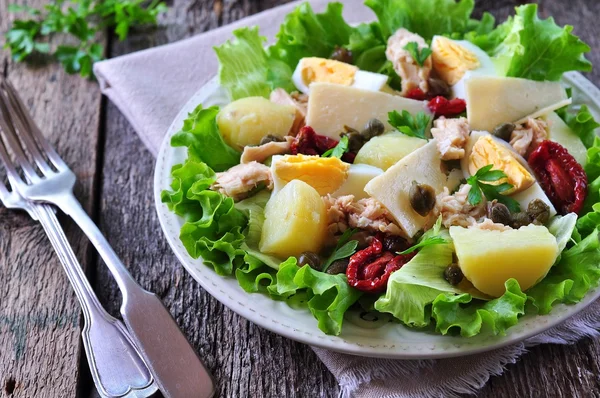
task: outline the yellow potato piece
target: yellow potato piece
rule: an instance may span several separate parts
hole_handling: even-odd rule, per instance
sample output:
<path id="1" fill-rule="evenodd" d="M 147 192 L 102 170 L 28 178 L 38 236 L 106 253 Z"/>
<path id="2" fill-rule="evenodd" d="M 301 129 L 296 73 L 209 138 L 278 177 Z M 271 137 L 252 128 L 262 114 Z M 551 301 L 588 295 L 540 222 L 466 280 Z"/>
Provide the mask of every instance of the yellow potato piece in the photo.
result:
<path id="1" fill-rule="evenodd" d="M 499 297 L 505 293 L 504 283 L 511 278 L 516 279 L 523 291 L 533 286 L 546 275 L 556 260 L 558 253 L 558 247 L 556 239 L 546 227 L 530 225 L 516 230 L 496 231 L 473 228 L 468 229 L 461 227 L 454 226 L 450 228 L 450 234 L 453 241 L 460 268 L 467 279 L 480 291 L 494 297 Z"/>
<path id="2" fill-rule="evenodd" d="M 411 137 L 399 132 L 392 132 L 372 138 L 361 148 L 357 154 L 354 164 L 368 164 L 379 168 L 385 171 L 403 158 L 417 149 L 427 144 L 427 140 L 419 139 L 421 138 Z"/>
<path id="3" fill-rule="evenodd" d="M 265 220 L 262 230 L 259 248 L 261 252 L 276 256 L 283 259 L 292 256 L 298 256 L 305 251 L 319 252 L 325 239 L 327 224 L 326 208 L 321 196 L 314 188 L 302 181 L 294 179 L 268 201 L 265 211 Z"/>
<path id="4" fill-rule="evenodd" d="M 502 170 L 507 176 L 507 181 L 515 187 L 511 190 L 506 192 L 506 194 L 511 194 L 523 191 L 535 183 L 535 179 L 523 165 L 519 161 L 511 151 L 500 143 L 496 142 L 492 136 L 486 135 L 478 139 L 474 145 L 469 158 L 469 171 L 472 176 L 482 167 L 492 164 L 494 170 Z M 498 183 L 505 182 L 500 180 Z"/>
<path id="5" fill-rule="evenodd" d="M 450 39 L 438 35 L 432 43 L 432 55 L 433 67 L 440 77 L 450 85 L 456 84 L 465 74 L 469 70 L 473 70 L 479 68 L 480 62 L 475 54 L 463 46 Z"/>
<path id="6" fill-rule="evenodd" d="M 300 180 L 315 188 L 318 193 L 322 196 L 336 191 L 345 182 L 348 177 L 349 164 L 346 163 L 335 157 L 329 157 L 323 158 L 318 156 L 296 155 L 287 155 L 273 159 L 272 171 L 276 192 L 292 180 Z"/>
<path id="7" fill-rule="evenodd" d="M 240 150 L 249 145 L 258 145 L 263 137 L 269 134 L 282 137 L 288 134 L 294 122 L 296 115 L 296 110 L 294 106 L 276 104 L 263 97 L 248 97 L 233 102 L 222 108 L 217 117 L 217 125 L 222 136 L 227 144 L 235 148 Z"/>

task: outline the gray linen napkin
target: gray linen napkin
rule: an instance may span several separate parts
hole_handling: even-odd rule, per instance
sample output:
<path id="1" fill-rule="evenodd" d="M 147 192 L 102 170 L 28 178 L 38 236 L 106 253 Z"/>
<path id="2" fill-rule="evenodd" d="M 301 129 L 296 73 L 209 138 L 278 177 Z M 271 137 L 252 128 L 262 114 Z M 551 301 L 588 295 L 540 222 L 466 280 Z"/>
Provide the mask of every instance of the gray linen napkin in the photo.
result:
<path id="1" fill-rule="evenodd" d="M 212 48 L 230 38 L 232 30 L 244 26 L 259 25 L 262 34 L 270 39 L 274 37 L 283 18 L 299 3 L 295 2 L 269 10 L 234 23 L 182 41 L 134 53 L 97 63 L 94 70 L 103 91 L 117 106 L 128 119 L 152 153 L 156 156 L 164 135 L 175 116 L 188 99 L 216 74 L 218 64 Z M 374 398 L 395 397 L 448 397 L 456 394 L 473 392 L 485 385 L 490 376 L 501 374 L 506 364 L 514 363 L 527 347 L 544 343 L 569 344 L 585 336 L 597 336 L 600 328 L 600 302 L 596 302 L 585 311 L 553 329 L 519 344 L 487 353 L 450 359 L 418 361 L 390 360 L 357 357 L 333 352 L 318 348 L 312 348 L 339 381 L 343 397 Z M 370 20 L 375 16 L 362 4 L 363 0 L 346 0 L 343 14 L 349 23 Z M 322 11 L 327 4 L 327 0 L 310 1 L 315 11 Z"/>

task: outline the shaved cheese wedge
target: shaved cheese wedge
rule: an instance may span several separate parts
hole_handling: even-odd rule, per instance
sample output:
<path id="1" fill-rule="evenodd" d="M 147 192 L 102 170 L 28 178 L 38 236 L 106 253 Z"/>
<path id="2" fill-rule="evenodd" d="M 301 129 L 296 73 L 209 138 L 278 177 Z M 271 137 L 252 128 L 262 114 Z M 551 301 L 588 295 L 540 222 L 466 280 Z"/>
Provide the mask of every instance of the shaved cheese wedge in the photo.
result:
<path id="1" fill-rule="evenodd" d="M 518 121 L 539 111 L 567 100 L 567 94 L 559 82 L 541 82 L 518 78 L 485 76 L 475 76 L 465 82 L 468 121 L 472 130 L 479 130 L 492 131 L 495 127 L 503 123 Z"/>
<path id="2" fill-rule="evenodd" d="M 570 154 L 583 166 L 587 161 L 587 150 L 580 138 L 556 113 L 553 111 L 542 117 L 548 124 L 549 139 L 560 144 L 567 149 Z"/>
<path id="3" fill-rule="evenodd" d="M 444 173 L 435 138 L 428 143 L 400 160 L 383 174 L 370 181 L 364 188 L 366 192 L 385 206 L 408 237 L 412 237 L 427 224 L 431 222 L 432 213 L 424 218 L 413 210 L 409 200 L 409 192 L 413 181 L 431 186 L 438 195 L 448 183 L 448 177 Z"/>
<path id="4" fill-rule="evenodd" d="M 348 126 L 356 129 L 361 130 L 370 118 L 376 118 L 384 123 L 387 131 L 392 131 L 392 126 L 387 123 L 389 112 L 395 110 L 400 112 L 405 110 L 414 115 L 421 111 L 431 115 L 425 101 L 418 101 L 382 92 L 378 92 L 340 85 L 325 83 L 313 83 L 310 87 L 306 124 L 311 127 L 319 134 L 338 140 L 340 133 L 344 132 L 344 126 Z"/>
<path id="5" fill-rule="evenodd" d="M 516 121 L 514 124 L 522 124 L 526 122 L 530 118 L 534 119 L 539 118 L 548 114 L 553 113 L 557 110 L 572 103 L 572 98 L 567 98 L 569 99 L 564 100 L 535 112 L 534 113 Z"/>

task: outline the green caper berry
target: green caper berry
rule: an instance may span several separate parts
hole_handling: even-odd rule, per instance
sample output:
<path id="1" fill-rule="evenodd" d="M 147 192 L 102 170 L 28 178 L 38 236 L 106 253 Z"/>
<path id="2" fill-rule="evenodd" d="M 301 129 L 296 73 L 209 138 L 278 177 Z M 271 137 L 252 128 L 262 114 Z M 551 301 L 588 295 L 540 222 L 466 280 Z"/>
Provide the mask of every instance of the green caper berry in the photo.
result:
<path id="1" fill-rule="evenodd" d="M 550 216 L 550 208 L 545 202 L 540 199 L 535 199 L 529 203 L 527 210 L 527 214 L 530 216 L 533 221 L 542 225 L 546 224 L 549 220 Z"/>
<path id="2" fill-rule="evenodd" d="M 308 251 L 304 251 L 298 258 L 298 265 L 301 266 L 309 265 L 312 268 L 316 270 L 321 271 L 321 259 L 316 253 Z"/>
<path id="3" fill-rule="evenodd" d="M 347 268 L 349 263 L 349 259 L 341 259 L 335 261 L 330 265 L 326 271 L 327 274 L 335 275 L 336 274 L 341 274 L 346 273 Z"/>
<path id="4" fill-rule="evenodd" d="M 271 142 L 284 142 L 285 140 L 285 138 L 278 136 L 270 134 L 268 134 L 262 138 L 259 145 L 264 145 Z"/>
<path id="5" fill-rule="evenodd" d="M 493 135 L 505 141 L 510 141 L 511 135 L 513 131 L 514 131 L 516 127 L 515 124 L 511 123 L 503 123 L 495 128 L 493 132 Z"/>
<path id="6" fill-rule="evenodd" d="M 365 124 L 364 128 L 361 132 L 361 134 L 364 138 L 366 142 L 367 141 L 372 138 L 379 135 L 383 134 L 385 130 L 385 125 L 378 119 L 372 118 Z"/>
<path id="7" fill-rule="evenodd" d="M 450 264 L 444 271 L 444 279 L 449 283 L 454 286 L 458 285 L 463 280 L 464 276 L 461 269 L 460 268 L 457 264 Z"/>
<path id="8" fill-rule="evenodd" d="M 350 152 L 356 153 L 365 145 L 365 140 L 361 133 L 354 129 L 348 126 L 344 126 L 345 132 L 340 135 L 348 137 L 348 148 Z"/>
<path id="9" fill-rule="evenodd" d="M 495 202 L 491 204 L 489 211 L 489 218 L 495 223 L 506 225 L 511 225 L 512 221 L 512 217 L 509 209 L 504 204 Z"/>
<path id="10" fill-rule="evenodd" d="M 526 226 L 532 223 L 532 220 L 530 216 L 525 212 L 520 212 L 512 215 L 512 219 L 511 226 L 512 228 L 517 229 L 523 226 Z"/>
<path id="11" fill-rule="evenodd" d="M 451 94 L 451 90 L 449 85 L 444 81 L 440 79 L 434 78 L 429 78 L 428 82 L 429 88 L 428 93 L 434 96 L 442 96 L 447 97 Z"/>
<path id="12" fill-rule="evenodd" d="M 409 193 L 409 200 L 413 209 L 420 215 L 424 217 L 429 214 L 435 205 L 436 200 L 435 193 L 434 189 L 430 186 L 426 184 L 420 184 L 413 180 Z"/>

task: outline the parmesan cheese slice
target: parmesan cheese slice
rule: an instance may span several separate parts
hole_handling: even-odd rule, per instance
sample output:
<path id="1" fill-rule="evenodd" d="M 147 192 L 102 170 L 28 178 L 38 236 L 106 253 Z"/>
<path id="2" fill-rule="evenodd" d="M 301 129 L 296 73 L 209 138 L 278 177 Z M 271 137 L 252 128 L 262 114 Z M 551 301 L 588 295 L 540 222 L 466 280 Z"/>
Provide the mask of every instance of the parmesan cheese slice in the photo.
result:
<path id="1" fill-rule="evenodd" d="M 483 76 L 469 78 L 465 83 L 468 121 L 472 130 L 492 131 L 499 124 L 518 121 L 539 111 L 543 110 L 547 112 L 546 108 L 559 104 L 565 104 L 568 99 L 566 93 L 559 82 L 541 82 L 518 78 Z"/>
<path id="2" fill-rule="evenodd" d="M 435 138 L 427 144 L 400 160 L 383 174 L 371 180 L 365 187 L 366 192 L 385 206 L 408 237 L 412 237 L 427 224 L 431 222 L 432 214 L 423 217 L 413 210 L 409 200 L 409 192 L 413 181 L 431 186 L 437 194 L 441 192 L 449 179 L 443 171 L 440 155 L 437 149 L 437 144 Z"/>
<path id="3" fill-rule="evenodd" d="M 384 123 L 387 131 L 392 131 L 392 126 L 388 124 L 388 112 L 405 110 L 414 115 L 421 111 L 431 115 L 424 101 L 418 101 L 382 92 L 370 91 L 347 86 L 325 83 L 313 83 L 310 87 L 306 124 L 314 129 L 318 133 L 339 140 L 340 134 L 345 131 L 343 126 L 348 126 L 358 130 L 362 129 L 369 119 L 376 118 Z"/>

